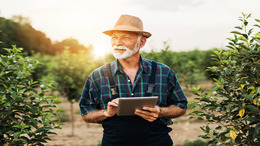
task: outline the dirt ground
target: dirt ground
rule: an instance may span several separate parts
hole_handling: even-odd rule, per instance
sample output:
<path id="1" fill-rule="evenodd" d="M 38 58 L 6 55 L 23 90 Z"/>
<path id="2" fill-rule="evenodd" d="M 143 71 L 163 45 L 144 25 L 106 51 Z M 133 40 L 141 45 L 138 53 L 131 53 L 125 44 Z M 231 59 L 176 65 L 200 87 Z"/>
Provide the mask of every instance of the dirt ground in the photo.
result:
<path id="1" fill-rule="evenodd" d="M 103 130 L 101 125 L 99 124 L 89 123 L 85 123 L 78 112 L 76 112 L 75 117 L 75 121 L 74 123 L 75 127 L 74 132 L 74 136 L 71 136 L 71 123 L 69 122 L 65 122 L 61 129 L 54 130 L 58 134 L 56 135 L 52 135 L 49 137 L 53 140 L 44 145 L 49 146 L 97 146 L 100 142 L 102 138 Z M 184 144 L 186 140 L 192 141 L 200 139 L 204 140 L 198 137 L 198 136 L 204 133 L 201 132 L 200 126 L 206 125 L 206 123 L 204 122 L 196 122 L 189 120 L 189 115 L 187 115 L 187 114 L 183 116 L 175 119 L 173 119 L 174 124 L 169 126 L 173 129 L 170 133 L 169 133 L 173 140 L 174 144 L 175 145 L 179 145 Z M 70 115 L 70 104 L 63 98 L 63 102 L 59 106 L 64 110 L 65 110 L 68 115 Z M 207 87 L 212 86 L 212 82 L 207 82 L 202 84 L 202 86 Z M 74 111 L 79 111 L 78 103 L 74 103 L 73 108 L 74 106 Z M 188 96 L 187 96 L 189 101 L 193 98 Z M 191 111 L 187 111 L 188 114 Z"/>

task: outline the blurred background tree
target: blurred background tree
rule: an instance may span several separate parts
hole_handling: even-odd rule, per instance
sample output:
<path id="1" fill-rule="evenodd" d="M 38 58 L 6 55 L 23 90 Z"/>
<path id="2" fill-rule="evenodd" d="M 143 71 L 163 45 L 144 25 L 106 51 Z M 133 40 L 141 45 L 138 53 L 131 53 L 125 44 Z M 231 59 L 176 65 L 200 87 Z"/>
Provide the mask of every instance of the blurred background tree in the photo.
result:
<path id="1" fill-rule="evenodd" d="M 40 31 L 35 29 L 31 26 L 29 18 L 24 17 L 17 15 L 19 16 L 14 16 L 10 19 L 5 19 L 7 18 L 0 17 L 0 31 L 1 29 L 0 38 L 3 43 L 0 43 L 0 48 L 6 48 L 11 47 L 9 46 L 15 45 L 18 47 L 22 47 L 27 54 L 31 56 L 34 52 L 35 53 L 39 52 L 43 54 L 55 55 L 62 52 L 65 49 L 69 47 L 72 53 L 76 53 L 84 51 L 85 52 L 90 53 L 92 49 L 91 45 L 87 47 L 79 43 L 77 39 L 71 38 L 67 38 L 60 42 L 56 41 L 57 42 L 52 42 L 51 39 L 46 36 L 46 34 Z M 1 49 L 0 52 L 2 55 L 5 51 L 3 49 Z"/>
<path id="2" fill-rule="evenodd" d="M 73 103 L 79 100 L 81 96 L 82 90 L 86 79 L 89 73 L 94 69 L 95 65 L 92 65 L 93 62 L 91 62 L 92 58 L 83 52 L 81 53 L 76 54 L 71 52 L 71 49 L 67 48 L 69 49 L 64 51 L 63 52 L 55 57 L 53 64 L 55 64 L 52 69 L 52 70 L 49 75 L 53 76 L 53 77 L 56 82 L 56 90 L 63 96 L 67 98 L 71 105 L 71 118 L 72 128 L 71 135 L 74 135 L 74 114 Z"/>

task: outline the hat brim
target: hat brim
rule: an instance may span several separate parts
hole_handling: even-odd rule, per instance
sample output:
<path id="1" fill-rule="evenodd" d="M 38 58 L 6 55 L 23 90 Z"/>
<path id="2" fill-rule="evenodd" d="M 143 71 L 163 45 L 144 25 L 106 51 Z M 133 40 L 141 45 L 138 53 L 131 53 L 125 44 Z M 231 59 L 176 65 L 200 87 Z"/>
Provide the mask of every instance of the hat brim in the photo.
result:
<path id="1" fill-rule="evenodd" d="M 106 30 L 108 31 L 104 31 L 103 33 L 109 36 L 110 36 L 114 33 L 113 32 L 123 31 L 128 32 L 133 32 L 141 35 L 147 38 L 149 38 L 152 34 L 148 32 L 144 31 L 138 31 L 124 30 Z"/>

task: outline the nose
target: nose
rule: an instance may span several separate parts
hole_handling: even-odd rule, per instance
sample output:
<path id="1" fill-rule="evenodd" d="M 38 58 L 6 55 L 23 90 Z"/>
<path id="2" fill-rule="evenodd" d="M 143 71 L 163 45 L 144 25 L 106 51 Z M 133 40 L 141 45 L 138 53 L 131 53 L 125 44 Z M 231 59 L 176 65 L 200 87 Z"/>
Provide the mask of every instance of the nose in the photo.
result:
<path id="1" fill-rule="evenodd" d="M 115 39 L 112 41 L 113 46 L 114 45 L 115 45 L 119 46 L 123 44 L 121 39 L 119 38 Z"/>

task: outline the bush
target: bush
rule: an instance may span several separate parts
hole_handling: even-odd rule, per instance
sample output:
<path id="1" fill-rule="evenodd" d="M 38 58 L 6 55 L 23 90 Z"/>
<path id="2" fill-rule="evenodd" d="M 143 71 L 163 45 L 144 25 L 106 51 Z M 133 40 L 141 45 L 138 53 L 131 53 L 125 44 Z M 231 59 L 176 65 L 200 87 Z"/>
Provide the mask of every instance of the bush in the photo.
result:
<path id="1" fill-rule="evenodd" d="M 59 111 L 55 109 L 55 104 L 61 101 L 55 97 L 46 95 L 47 91 L 51 86 L 52 88 L 52 83 L 48 84 L 43 82 L 42 84 L 38 81 L 33 81 L 30 76 L 39 63 L 37 60 L 33 60 L 28 57 L 23 57 L 21 51 L 22 49 L 14 47 L 11 49 L 4 49 L 8 52 L 7 55 L 1 55 L 0 60 L 0 128 L 0 144 L 19 145 L 42 145 L 48 141 L 45 140 L 49 140 L 48 135 L 57 133 L 52 132 L 52 129 L 59 128 L 59 122 L 54 121 L 53 118 L 57 116 Z"/>
<path id="2" fill-rule="evenodd" d="M 248 19 L 251 15 L 247 15 L 242 13 L 244 17 L 240 17 L 239 20 L 242 21 L 242 26 L 235 27 L 240 31 L 232 31 L 234 38 L 229 38 L 228 50 L 214 51 L 215 60 L 218 62 L 218 66 L 209 67 L 208 69 L 220 77 L 218 79 L 214 79 L 216 85 L 213 90 L 214 92 L 205 93 L 203 89 L 198 88 L 191 90 L 202 98 L 197 101 L 190 102 L 193 106 L 193 110 L 190 114 L 195 116 L 208 122 L 206 126 L 201 127 L 202 131 L 206 134 L 201 136 L 202 137 L 210 140 L 208 144 L 241 145 L 260 145 L 260 70 L 260 33 L 259 31 L 253 34 L 253 28 L 248 29 Z M 212 130 L 209 125 L 209 124 L 217 122 L 218 126 Z M 254 28 L 260 28 L 259 24 L 260 20 L 256 19 L 257 23 Z"/>

